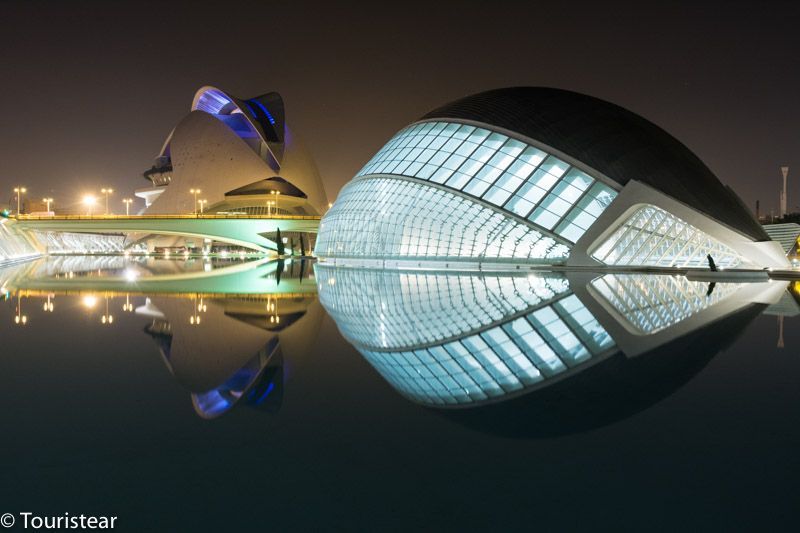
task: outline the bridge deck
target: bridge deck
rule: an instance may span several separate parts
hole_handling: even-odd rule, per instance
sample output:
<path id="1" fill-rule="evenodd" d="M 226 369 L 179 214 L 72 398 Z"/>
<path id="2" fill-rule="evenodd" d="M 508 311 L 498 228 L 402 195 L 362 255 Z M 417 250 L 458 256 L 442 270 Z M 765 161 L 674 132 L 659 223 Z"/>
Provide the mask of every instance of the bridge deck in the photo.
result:
<path id="1" fill-rule="evenodd" d="M 69 215 L 47 216 L 21 215 L 16 218 L 18 228 L 37 231 L 85 233 L 129 233 L 175 235 L 212 239 L 265 251 L 275 249 L 275 244 L 265 236 L 276 231 L 314 233 L 318 232 L 320 216 L 283 215 L 199 215 Z"/>

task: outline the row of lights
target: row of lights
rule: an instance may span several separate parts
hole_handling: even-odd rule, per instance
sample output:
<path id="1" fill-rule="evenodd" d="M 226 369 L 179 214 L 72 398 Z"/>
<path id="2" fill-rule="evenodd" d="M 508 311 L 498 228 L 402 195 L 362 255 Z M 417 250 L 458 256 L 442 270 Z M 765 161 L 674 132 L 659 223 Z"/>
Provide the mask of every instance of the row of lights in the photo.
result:
<path id="1" fill-rule="evenodd" d="M 17 304 L 15 310 L 14 323 L 21 326 L 26 326 L 28 323 L 28 317 L 23 311 L 21 302 L 22 298 L 19 293 L 17 296 Z M 109 297 L 104 295 L 105 305 L 105 313 L 99 318 L 102 325 L 111 325 L 114 321 L 114 317 L 110 310 L 109 303 Z M 91 310 L 95 308 L 98 302 L 98 297 L 92 294 L 83 296 L 81 303 L 87 310 Z M 43 312 L 54 313 L 54 295 L 48 294 L 46 300 L 43 304 Z M 130 300 L 130 295 L 126 293 L 126 300 L 122 307 L 123 312 L 133 312 L 134 306 Z"/>
<path id="2" fill-rule="evenodd" d="M 189 325 L 200 325 L 201 321 L 201 313 L 206 313 L 208 308 L 203 298 L 194 297 L 192 300 L 192 312 L 189 319 Z M 273 324 L 280 324 L 280 318 L 277 308 L 277 297 L 274 299 L 267 298 L 266 311 L 269 317 L 269 322 Z M 23 313 L 21 301 L 22 297 L 18 293 L 14 321 L 16 325 L 24 326 L 28 324 L 28 317 Z M 114 317 L 110 310 L 109 301 L 109 296 L 105 294 L 105 312 L 100 318 L 101 325 L 112 325 L 114 322 Z M 91 294 L 82 297 L 81 304 L 88 310 L 92 310 L 98 305 L 98 296 Z M 52 313 L 54 310 L 54 295 L 48 293 L 46 301 L 43 305 L 43 311 Z M 130 300 L 130 295 L 126 294 L 125 302 L 122 307 L 123 312 L 133 312 L 134 306 Z"/>
<path id="3" fill-rule="evenodd" d="M 209 202 L 205 199 L 198 199 L 198 195 L 203 191 L 198 188 L 191 188 L 188 192 L 194 196 L 194 214 L 198 214 L 198 205 L 200 214 L 204 213 L 204 207 Z M 281 191 L 272 190 L 269 194 L 275 199 L 267 201 L 268 213 L 278 215 L 278 199 Z M 98 200 L 94 195 L 88 194 L 83 197 L 82 202 L 87 209 L 87 214 L 91 217 L 92 211 Z M 26 187 L 18 186 L 13 189 L 17 200 L 17 213 L 19 214 L 21 210 L 21 195 L 27 193 Z M 114 189 L 105 187 L 100 190 L 105 199 L 105 214 L 109 216 L 109 196 L 114 193 Z M 126 205 L 126 216 L 130 216 L 130 206 L 134 200 L 130 198 L 125 198 L 121 201 Z M 55 199 L 49 197 L 41 199 L 47 205 L 47 213 Z M 333 204 L 329 204 L 329 209 L 332 205 Z"/>
<path id="4" fill-rule="evenodd" d="M 21 213 L 22 195 L 28 192 L 26 187 L 19 186 L 12 189 L 16 196 L 17 206 L 17 214 Z M 92 209 L 97 203 L 97 198 L 93 195 L 85 195 L 81 201 L 88 210 L 88 214 L 91 215 Z M 109 215 L 109 196 L 115 191 L 111 188 L 102 188 L 100 192 L 105 196 L 105 214 Z M 41 200 L 46 204 L 46 211 L 50 213 L 54 199 L 51 197 L 46 197 Z M 134 200 L 130 198 L 126 198 L 121 201 L 126 205 L 126 215 L 130 215 L 130 206 Z"/>

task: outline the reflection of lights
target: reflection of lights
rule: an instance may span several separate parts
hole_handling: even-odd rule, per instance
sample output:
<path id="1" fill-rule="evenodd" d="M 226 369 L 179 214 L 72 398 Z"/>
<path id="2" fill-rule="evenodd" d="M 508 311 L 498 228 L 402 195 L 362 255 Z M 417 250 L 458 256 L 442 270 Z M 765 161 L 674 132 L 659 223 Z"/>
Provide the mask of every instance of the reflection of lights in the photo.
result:
<path id="1" fill-rule="evenodd" d="M 27 324 L 28 319 L 26 315 L 22 313 L 21 306 L 21 297 L 18 292 L 17 298 L 17 302 L 16 313 L 14 319 L 15 324 L 19 325 L 23 325 L 23 326 Z"/>
<path id="2" fill-rule="evenodd" d="M 333 286 L 331 285 L 335 285 L 335 278 L 332 277 L 328 279 L 327 284 Z"/>
<path id="3" fill-rule="evenodd" d="M 220 256 L 223 258 L 227 258 L 228 257 L 228 253 L 227 250 L 224 250 L 220 252 Z"/>
<path id="4" fill-rule="evenodd" d="M 277 311 L 277 298 L 273 301 L 272 299 L 268 298 L 266 306 L 268 313 L 271 313 L 269 317 L 269 322 L 275 324 L 280 323 L 280 318 Z"/>
<path id="5" fill-rule="evenodd" d="M 43 310 L 46 312 L 53 312 L 54 308 L 54 304 L 52 300 L 53 295 L 48 294 L 46 302 L 43 305 Z"/>
<path id="6" fill-rule="evenodd" d="M 205 311 L 206 307 L 201 297 L 200 301 L 198 305 L 197 298 L 196 294 L 192 299 L 192 313 L 189 321 L 190 325 L 199 325 L 201 322 L 201 316 L 197 313 Z"/>
<path id="7" fill-rule="evenodd" d="M 124 312 L 132 312 L 134 308 L 133 304 L 130 301 L 130 295 L 126 293 L 126 301 L 122 308 Z"/>
<path id="8" fill-rule="evenodd" d="M 98 300 L 96 296 L 92 295 L 85 295 L 82 299 L 82 304 L 85 308 L 89 309 L 93 309 L 97 304 Z"/>
<path id="9" fill-rule="evenodd" d="M 107 325 L 113 324 L 114 319 L 113 315 L 110 314 L 109 309 L 109 299 L 106 294 L 104 298 L 105 300 L 105 314 L 101 316 L 101 323 L 104 324 L 109 324 Z"/>

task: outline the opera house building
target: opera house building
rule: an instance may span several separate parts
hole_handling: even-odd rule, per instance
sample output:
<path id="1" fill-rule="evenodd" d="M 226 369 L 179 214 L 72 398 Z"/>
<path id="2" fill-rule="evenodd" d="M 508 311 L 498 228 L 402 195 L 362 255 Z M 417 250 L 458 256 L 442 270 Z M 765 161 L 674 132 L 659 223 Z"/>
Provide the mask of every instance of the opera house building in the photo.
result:
<path id="1" fill-rule="evenodd" d="M 787 268 L 786 254 L 765 232 L 734 192 L 726 186 L 682 143 L 644 118 L 613 104 L 588 96 L 558 89 L 521 87 L 494 90 L 472 95 L 437 108 L 398 132 L 348 183 L 322 221 L 315 251 L 322 260 L 333 263 L 363 262 L 393 267 L 428 261 L 452 268 L 478 263 L 543 264 L 593 268 L 646 267 L 656 269 L 709 268 L 709 255 L 715 266 L 726 269 Z"/>
<path id="2" fill-rule="evenodd" d="M 145 214 L 152 215 L 202 212 L 206 214 L 234 215 L 322 215 L 329 205 L 318 171 L 312 158 L 286 124 L 285 107 L 282 97 L 276 91 L 248 99 L 240 99 L 218 88 L 206 86 L 198 90 L 193 99 L 189 113 L 182 119 L 167 137 L 152 167 L 143 173 L 150 185 L 136 190 L 136 195 L 146 201 Z M 159 236 L 157 244 L 161 246 L 180 246 L 184 239 L 179 237 Z M 135 235 L 129 241 L 144 240 L 152 247 L 156 239 L 153 235 Z"/>

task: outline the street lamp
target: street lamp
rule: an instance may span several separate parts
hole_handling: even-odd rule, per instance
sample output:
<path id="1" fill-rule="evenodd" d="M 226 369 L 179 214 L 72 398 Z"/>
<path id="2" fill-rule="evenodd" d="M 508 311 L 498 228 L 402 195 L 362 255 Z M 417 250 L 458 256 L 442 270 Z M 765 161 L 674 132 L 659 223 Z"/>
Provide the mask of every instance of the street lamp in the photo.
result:
<path id="1" fill-rule="evenodd" d="M 208 201 L 205 199 L 200 199 L 198 201 L 200 208 L 200 214 L 203 214 L 204 210 L 204 206 L 206 205 Z"/>
<path id="2" fill-rule="evenodd" d="M 280 191 L 273 191 L 275 190 L 269 192 L 271 193 L 269 194 L 274 195 L 274 214 L 277 215 L 278 213 L 278 196 L 280 195 Z"/>
<path id="3" fill-rule="evenodd" d="M 203 191 L 200 189 L 196 189 L 192 188 L 189 192 L 194 195 L 194 213 L 196 216 L 197 212 L 197 196 Z"/>
<path id="4" fill-rule="evenodd" d="M 93 207 L 96 205 L 97 201 L 96 197 L 92 195 L 85 195 L 82 200 L 82 202 L 87 208 L 88 212 L 88 216 L 91 216 Z"/>
<path id="5" fill-rule="evenodd" d="M 24 187 L 16 187 L 15 186 L 14 191 L 16 193 L 17 199 L 17 215 L 21 214 L 20 213 L 21 207 L 21 195 L 27 192 L 27 189 Z"/>
<path id="6" fill-rule="evenodd" d="M 105 214 L 108 215 L 109 213 L 109 203 L 108 205 L 109 195 L 114 192 L 113 189 L 109 188 L 101 188 L 101 193 L 105 195 Z"/>
<path id="7" fill-rule="evenodd" d="M 133 201 L 133 200 L 129 198 L 126 198 L 122 200 L 126 205 L 126 216 L 130 216 L 129 209 L 130 209 L 130 205 Z"/>
<path id="8" fill-rule="evenodd" d="M 50 211 L 51 203 L 54 201 L 53 198 L 43 198 L 42 201 L 46 203 L 46 210 L 49 214 Z"/>

